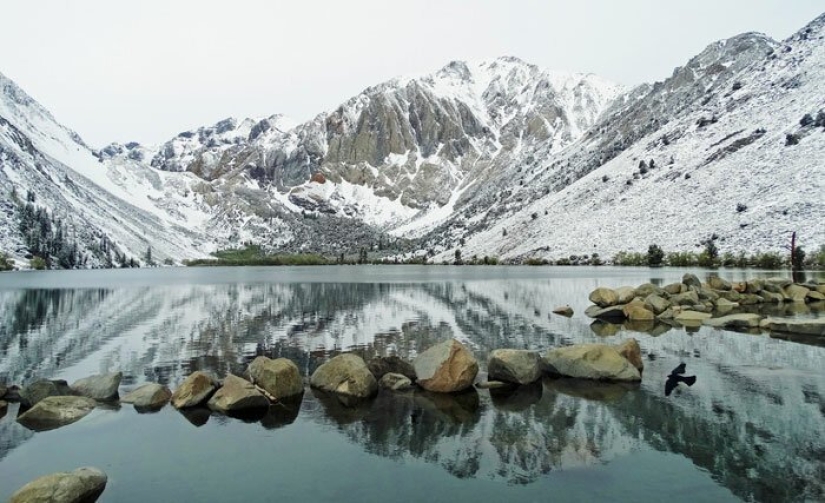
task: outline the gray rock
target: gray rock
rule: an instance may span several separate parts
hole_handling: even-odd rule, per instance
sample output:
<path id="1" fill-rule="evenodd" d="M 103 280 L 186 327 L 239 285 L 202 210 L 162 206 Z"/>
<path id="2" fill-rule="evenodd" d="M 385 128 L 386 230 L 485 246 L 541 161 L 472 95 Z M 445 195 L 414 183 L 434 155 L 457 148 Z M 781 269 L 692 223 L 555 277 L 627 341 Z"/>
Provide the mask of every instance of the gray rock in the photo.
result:
<path id="1" fill-rule="evenodd" d="M 636 296 L 636 289 L 630 286 L 622 286 L 612 290 L 616 295 L 617 299 L 615 304 L 626 304 L 633 300 Z"/>
<path id="2" fill-rule="evenodd" d="M 807 302 L 819 302 L 825 300 L 825 294 L 818 292 L 820 291 L 814 290 L 812 290 L 808 292 L 806 299 Z"/>
<path id="3" fill-rule="evenodd" d="M 567 317 L 571 317 L 575 314 L 574 313 L 573 309 L 568 305 L 563 305 L 565 306 L 559 306 L 553 309 L 552 313 Z"/>
<path id="4" fill-rule="evenodd" d="M 71 472 L 60 472 L 40 477 L 26 484 L 12 495 L 8 503 L 93 503 L 98 499 L 105 489 L 107 482 L 107 475 L 101 470 L 91 467 L 84 467 Z"/>
<path id="5" fill-rule="evenodd" d="M 670 295 L 674 295 L 682 293 L 686 291 L 686 286 L 681 283 L 675 283 L 669 284 L 664 286 L 663 289 L 666 293 Z"/>
<path id="6" fill-rule="evenodd" d="M 687 273 L 683 275 L 682 282 L 685 285 L 689 288 L 692 287 L 701 287 L 701 282 L 697 276 L 693 274 Z"/>
<path id="7" fill-rule="evenodd" d="M 69 396 L 74 394 L 65 380 L 38 380 L 23 388 L 20 392 L 21 405 L 26 409 L 33 406 L 43 399 L 50 396 Z"/>
<path id="8" fill-rule="evenodd" d="M 663 289 L 651 283 L 646 283 L 641 285 L 635 289 L 635 297 L 640 297 L 644 299 L 651 295 L 657 295 L 662 296 L 668 293 Z M 674 292 L 679 294 L 679 291 Z"/>
<path id="9" fill-rule="evenodd" d="M 87 377 L 74 382 L 70 387 L 76 394 L 97 400 L 105 401 L 114 399 L 118 397 L 118 390 L 122 377 L 122 372 L 111 373 Z"/>
<path id="10" fill-rule="evenodd" d="M 627 318 L 624 312 L 624 305 L 617 305 L 604 308 L 600 308 L 599 306 L 590 306 L 585 311 L 585 315 L 591 318 L 600 319 L 610 321 L 617 321 L 621 322 Z"/>
<path id="11" fill-rule="evenodd" d="M 651 311 L 655 314 L 658 315 L 662 313 L 669 307 L 671 303 L 667 300 L 660 296 L 656 294 L 651 294 L 645 298 L 645 306 Z"/>
<path id="12" fill-rule="evenodd" d="M 623 311 L 628 320 L 635 321 L 651 321 L 655 319 L 654 312 L 646 308 L 642 302 L 633 302 L 628 304 L 624 307 Z"/>
<path id="13" fill-rule="evenodd" d="M 745 313 L 740 314 L 735 314 L 714 318 L 710 318 L 702 320 L 702 324 L 707 326 L 728 328 L 741 329 L 753 328 L 758 327 L 762 317 L 757 314 Z"/>
<path id="14" fill-rule="evenodd" d="M 717 309 L 721 311 L 728 311 L 733 309 L 739 307 L 739 304 L 731 301 L 725 298 L 720 298 L 716 304 Z"/>
<path id="15" fill-rule="evenodd" d="M 380 387 L 394 391 L 405 391 L 413 388 L 412 381 L 406 376 L 398 373 L 388 372 L 383 375 L 378 382 Z"/>
<path id="16" fill-rule="evenodd" d="M 696 291 L 689 291 L 684 293 L 671 296 L 670 301 L 672 305 L 692 306 L 698 304 L 699 304 L 699 297 Z"/>
<path id="17" fill-rule="evenodd" d="M 414 382 L 417 378 L 413 365 L 400 357 L 394 356 L 386 357 L 375 357 L 370 360 L 368 364 L 368 368 L 375 378 L 379 379 L 384 375 L 388 373 L 394 373 L 403 375 Z"/>
<path id="18" fill-rule="evenodd" d="M 96 407 L 96 401 L 90 398 L 75 396 L 51 396 L 41 400 L 33 407 L 18 417 L 17 421 L 25 427 L 35 431 L 44 431 L 58 428 L 75 422 L 84 417 Z"/>
<path id="19" fill-rule="evenodd" d="M 787 297 L 793 302 L 797 302 L 802 303 L 806 302 L 808 295 L 811 291 L 803 286 L 792 284 L 784 287 L 784 292 Z"/>
<path id="20" fill-rule="evenodd" d="M 224 380 L 221 388 L 219 388 L 209 400 L 207 405 L 212 410 L 225 413 L 239 412 L 256 409 L 265 409 L 269 407 L 270 402 L 261 392 L 256 389 L 254 384 L 242 378 L 229 373 Z"/>
<path id="21" fill-rule="evenodd" d="M 429 391 L 446 393 L 461 391 L 471 387 L 478 371 L 478 363 L 469 350 L 457 340 L 453 339 L 437 344 L 418 355 L 413 364 L 418 378 L 418 385 Z"/>
<path id="22" fill-rule="evenodd" d="M 121 398 L 122 403 L 132 404 L 136 409 L 143 410 L 158 410 L 168 403 L 172 395 L 171 391 L 167 386 L 155 383 L 148 383 L 139 387 Z"/>
<path id="23" fill-rule="evenodd" d="M 785 298 L 783 294 L 779 293 L 775 293 L 765 289 L 759 295 L 763 300 L 764 303 L 773 303 L 778 304 L 784 302 Z"/>
<path id="24" fill-rule="evenodd" d="M 804 319 L 767 318 L 760 323 L 760 327 L 779 332 L 803 334 L 821 336 L 825 336 L 825 318 Z"/>
<path id="25" fill-rule="evenodd" d="M 263 389 L 271 400 L 276 401 L 303 393 L 304 389 L 303 380 L 297 365 L 290 360 L 283 358 L 273 360 L 266 357 L 261 356 L 254 359 L 248 367 L 247 372 L 251 382 Z"/>
<path id="26" fill-rule="evenodd" d="M 598 306 L 604 308 L 618 304 L 618 296 L 612 289 L 601 287 L 591 292 L 589 296 L 589 300 Z"/>
<path id="27" fill-rule="evenodd" d="M 780 288 L 784 288 L 794 283 L 790 278 L 784 277 L 773 277 L 765 279 L 764 282 L 779 286 Z"/>
<path id="28" fill-rule="evenodd" d="M 685 310 L 675 315 L 674 320 L 681 325 L 690 326 L 700 326 L 703 322 L 705 320 L 711 317 L 711 313 L 700 312 L 693 310 Z"/>
<path id="29" fill-rule="evenodd" d="M 536 381 L 541 378 L 542 368 L 540 355 L 537 352 L 525 350 L 507 349 L 496 349 L 490 353 L 488 361 L 488 379 L 520 384 L 528 384 Z"/>
<path id="30" fill-rule="evenodd" d="M 709 276 L 708 281 L 709 287 L 715 290 L 729 291 L 733 288 L 730 282 L 721 278 L 717 276 Z"/>
<path id="31" fill-rule="evenodd" d="M 742 293 L 753 294 L 757 294 L 759 293 L 764 289 L 765 281 L 758 279 L 754 279 L 746 282 L 745 285 L 745 291 Z"/>
<path id="32" fill-rule="evenodd" d="M 364 398 L 372 396 L 377 392 L 378 386 L 376 381 L 363 359 L 357 355 L 350 353 L 344 353 L 333 358 L 318 367 L 310 379 L 310 385 L 321 390 L 358 398 Z"/>
<path id="33" fill-rule="evenodd" d="M 546 369 L 549 373 L 563 376 L 599 380 L 624 381 L 641 381 L 641 373 L 624 357 L 614 347 L 602 344 L 581 344 L 547 351 L 543 359 Z"/>
<path id="34" fill-rule="evenodd" d="M 171 398 L 172 405 L 178 409 L 197 406 L 208 400 L 217 388 L 217 384 L 213 378 L 208 374 L 202 371 L 196 371 L 186 378 L 180 386 L 176 389 Z"/>

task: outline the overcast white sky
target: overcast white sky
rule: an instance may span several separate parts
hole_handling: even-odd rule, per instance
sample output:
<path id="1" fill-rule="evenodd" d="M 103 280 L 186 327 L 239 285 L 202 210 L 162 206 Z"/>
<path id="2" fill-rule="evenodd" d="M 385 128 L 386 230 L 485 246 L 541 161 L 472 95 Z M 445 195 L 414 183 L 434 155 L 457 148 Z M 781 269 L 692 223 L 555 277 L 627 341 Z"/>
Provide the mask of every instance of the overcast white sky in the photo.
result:
<path id="1" fill-rule="evenodd" d="M 452 60 L 483 60 L 511 54 L 547 69 L 595 73 L 628 86 L 663 79 L 711 42 L 747 31 L 758 31 L 782 40 L 825 11 L 823 0 L 697 0 L 674 2 L 658 0 L 529 0 L 485 1 L 453 0 L 290 0 L 149 0 L 129 1 L 97 0 L 4 0 L 0 13 L 0 72 L 11 78 L 95 148 L 116 141 L 162 142 L 180 132 L 229 117 L 264 116 L 279 112 L 303 121 L 340 103 L 369 86 L 399 75 L 430 73 Z"/>

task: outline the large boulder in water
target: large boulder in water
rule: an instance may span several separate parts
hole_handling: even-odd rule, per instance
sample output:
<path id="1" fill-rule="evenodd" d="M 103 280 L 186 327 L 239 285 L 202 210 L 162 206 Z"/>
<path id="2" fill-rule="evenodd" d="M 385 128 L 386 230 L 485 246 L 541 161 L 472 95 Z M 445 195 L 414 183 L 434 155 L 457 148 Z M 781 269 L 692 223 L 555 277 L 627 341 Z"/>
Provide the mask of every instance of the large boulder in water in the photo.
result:
<path id="1" fill-rule="evenodd" d="M 543 359 L 546 369 L 550 374 L 572 377 L 597 380 L 622 381 L 641 381 L 641 373 L 614 347 L 602 344 L 581 344 L 550 350 L 546 353 Z"/>
<path id="2" fill-rule="evenodd" d="M 90 467 L 84 467 L 71 472 L 60 472 L 40 477 L 25 485 L 11 496 L 9 503 L 92 503 L 96 501 L 105 489 L 107 482 L 107 475 L 99 469 Z"/>
<path id="3" fill-rule="evenodd" d="M 155 383 L 147 383 L 129 393 L 121 399 L 121 403 L 127 403 L 132 404 L 136 409 L 149 411 L 160 409 L 168 403 L 172 394 L 167 386 Z"/>
<path id="4" fill-rule="evenodd" d="M 118 390 L 122 377 L 122 372 L 118 372 L 91 376 L 76 381 L 71 385 L 71 389 L 78 395 L 102 401 L 111 400 L 118 397 Z"/>
<path id="5" fill-rule="evenodd" d="M 58 428 L 75 422 L 84 417 L 96 407 L 96 401 L 90 398 L 75 396 L 54 396 L 44 398 L 33 407 L 18 417 L 17 421 L 25 427 L 35 431 L 44 431 Z"/>
<path id="6" fill-rule="evenodd" d="M 687 273 L 683 275 L 682 283 L 688 287 L 688 288 L 693 287 L 697 288 L 701 287 L 701 282 L 695 274 Z"/>
<path id="7" fill-rule="evenodd" d="M 69 396 L 74 394 L 65 380 L 38 380 L 28 385 L 20 391 L 20 397 L 21 405 L 25 408 L 32 407 L 45 398 L 52 396 Z"/>
<path id="8" fill-rule="evenodd" d="M 387 357 L 373 357 L 368 363 L 368 368 L 376 379 L 380 380 L 382 376 L 388 373 L 402 374 L 414 383 L 417 377 L 413 365 L 397 356 L 389 356 Z"/>
<path id="9" fill-rule="evenodd" d="M 261 388 L 267 393 L 270 400 L 276 401 L 303 393 L 304 389 L 303 380 L 297 365 L 287 358 L 279 358 L 274 360 L 261 356 L 254 359 L 247 370 L 248 376 L 253 383 Z"/>
<path id="10" fill-rule="evenodd" d="M 333 358 L 318 367 L 310 378 L 310 385 L 321 390 L 358 398 L 364 398 L 372 396 L 377 393 L 378 385 L 373 375 L 362 358 L 355 354 L 349 353 L 344 353 Z"/>
<path id="11" fill-rule="evenodd" d="M 252 383 L 242 378 L 229 373 L 224 380 L 222 387 L 218 389 L 208 402 L 208 407 L 213 410 L 225 413 L 239 412 L 257 409 L 264 409 L 269 407 L 270 402 Z"/>
<path id="12" fill-rule="evenodd" d="M 177 409 L 192 407 L 199 405 L 207 400 L 217 388 L 217 384 L 213 378 L 205 372 L 201 371 L 196 371 L 186 378 L 180 386 L 176 389 L 171 398 L 172 404 Z"/>
<path id="13" fill-rule="evenodd" d="M 523 385 L 535 382 L 540 379 L 542 370 L 540 355 L 534 351 L 510 349 L 497 349 L 490 353 L 488 361 L 488 379 L 492 380 L 496 380 Z"/>
<path id="14" fill-rule="evenodd" d="M 414 366 L 418 379 L 418 384 L 425 389 L 434 392 L 447 393 L 461 391 L 471 387 L 478 372 L 478 363 L 469 350 L 457 340 L 452 339 L 438 344 L 421 353 L 414 361 Z"/>

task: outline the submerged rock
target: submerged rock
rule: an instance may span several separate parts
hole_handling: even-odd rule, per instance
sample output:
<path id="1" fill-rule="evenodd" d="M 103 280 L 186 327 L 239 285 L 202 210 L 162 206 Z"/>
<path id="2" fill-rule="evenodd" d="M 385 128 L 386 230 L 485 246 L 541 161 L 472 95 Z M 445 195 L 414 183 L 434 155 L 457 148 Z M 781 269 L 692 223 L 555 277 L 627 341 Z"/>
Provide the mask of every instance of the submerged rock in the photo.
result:
<path id="1" fill-rule="evenodd" d="M 172 395 L 168 387 L 155 383 L 148 383 L 134 390 L 123 397 L 120 402 L 124 403 L 133 404 L 136 409 L 157 410 L 166 405 L 169 401 Z"/>
<path id="2" fill-rule="evenodd" d="M 194 407 L 201 404 L 207 400 L 217 388 L 217 385 L 212 377 L 208 374 L 202 371 L 196 371 L 186 378 L 180 386 L 176 389 L 171 398 L 172 405 L 176 408 Z"/>
<path id="3" fill-rule="evenodd" d="M 75 422 L 84 417 L 96 407 L 96 401 L 90 398 L 75 396 L 51 396 L 43 399 L 30 409 L 17 418 L 17 422 L 34 431 L 44 431 L 58 428 Z"/>
<path id="4" fill-rule="evenodd" d="M 585 315 L 591 318 L 593 318 L 610 321 L 623 321 L 627 318 L 624 312 L 624 305 L 618 305 L 601 308 L 595 305 L 588 307 L 585 311 Z"/>
<path id="5" fill-rule="evenodd" d="M 321 390 L 359 398 L 372 397 L 377 391 L 378 387 L 377 382 L 362 358 L 352 353 L 344 353 L 333 358 L 318 367 L 310 379 L 310 385 Z"/>
<path id="6" fill-rule="evenodd" d="M 122 372 L 104 374 L 92 376 L 81 379 L 72 384 L 71 388 L 76 394 L 97 400 L 105 401 L 117 398 L 118 394 L 118 390 L 122 377 Z"/>
<path id="7" fill-rule="evenodd" d="M 461 391 L 471 387 L 478 371 L 478 363 L 469 350 L 457 340 L 451 339 L 431 347 L 419 355 L 414 362 L 414 366 L 418 379 L 418 384 L 425 389 L 430 391 L 447 393 Z"/>
<path id="8" fill-rule="evenodd" d="M 821 336 L 825 336 L 825 318 L 805 319 L 794 319 L 772 318 L 767 318 L 760 323 L 760 327 L 780 332 L 812 335 Z"/>
<path id="9" fill-rule="evenodd" d="M 563 376 L 597 380 L 628 381 L 641 381 L 641 373 L 623 356 L 614 347 L 602 344 L 581 344 L 550 350 L 546 353 L 543 359 L 546 370 L 551 374 Z"/>
<path id="10" fill-rule="evenodd" d="M 758 327 L 762 318 L 759 314 L 745 313 L 741 314 L 735 314 L 714 318 L 709 318 L 702 321 L 703 326 L 704 325 L 715 327 L 732 328 L 745 329 Z"/>
<path id="11" fill-rule="evenodd" d="M 404 375 L 411 381 L 415 381 L 417 377 L 413 365 L 400 357 L 394 356 L 386 357 L 374 357 L 369 361 L 368 366 L 370 371 L 377 380 L 388 373 L 392 373 Z"/>
<path id="12" fill-rule="evenodd" d="M 413 388 L 412 381 L 404 375 L 392 372 L 388 372 L 383 375 L 378 382 L 380 387 L 394 391 L 405 391 Z"/>
<path id="13" fill-rule="evenodd" d="M 20 392 L 20 398 L 21 404 L 25 409 L 35 405 L 45 398 L 52 396 L 70 396 L 74 394 L 65 380 L 38 380 L 23 388 Z"/>
<path id="14" fill-rule="evenodd" d="M 285 358 L 279 358 L 274 360 L 261 356 L 254 359 L 248 368 L 247 372 L 251 381 L 262 389 L 268 394 L 268 398 L 275 401 L 301 394 L 304 390 L 303 380 L 296 364 Z"/>
<path id="15" fill-rule="evenodd" d="M 247 411 L 253 409 L 266 409 L 269 405 L 269 400 L 259 391 L 255 387 L 252 383 L 242 378 L 229 373 L 224 380 L 222 387 L 218 389 L 208 402 L 208 407 L 212 410 L 224 413 L 238 412 Z"/>
<path id="16" fill-rule="evenodd" d="M 71 472 L 60 472 L 40 477 L 30 482 L 14 493 L 9 501 L 11 503 L 92 503 L 96 501 L 105 489 L 107 482 L 107 475 L 101 470 L 91 467 L 84 467 Z"/>
<path id="17" fill-rule="evenodd" d="M 540 379 L 541 375 L 541 360 L 540 356 L 537 352 L 525 350 L 507 349 L 497 349 L 490 353 L 488 361 L 488 375 L 489 379 L 524 385 L 534 382 Z"/>

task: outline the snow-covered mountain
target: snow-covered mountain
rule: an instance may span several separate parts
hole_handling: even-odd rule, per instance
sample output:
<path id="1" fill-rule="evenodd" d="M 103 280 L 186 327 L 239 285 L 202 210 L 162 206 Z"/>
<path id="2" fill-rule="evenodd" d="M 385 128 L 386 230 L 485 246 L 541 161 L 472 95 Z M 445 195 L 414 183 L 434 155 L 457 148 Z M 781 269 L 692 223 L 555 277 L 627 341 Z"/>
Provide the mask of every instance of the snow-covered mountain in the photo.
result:
<path id="1" fill-rule="evenodd" d="M 714 234 L 722 251 L 780 250 L 791 231 L 798 231 L 802 245 L 812 249 L 825 242 L 824 203 L 825 111 L 825 16 L 821 16 L 783 43 L 752 32 L 712 44 L 663 81 L 626 90 L 594 75 L 551 73 L 509 56 L 481 63 L 453 62 L 430 75 L 396 78 L 370 88 L 301 125 L 277 114 L 263 119 L 230 119 L 180 134 L 160 146 L 112 144 L 96 152 L 5 77 L 0 77 L 0 189 L 19 198 L 32 190 L 39 205 L 68 222 L 91 256 L 104 234 L 125 255 L 138 258 L 151 246 L 157 258 L 185 259 L 251 240 L 277 250 L 351 253 L 364 246 L 412 238 L 393 251 L 434 252 L 436 260 L 450 258 L 458 248 L 463 255 L 555 258 L 597 252 L 606 257 L 620 250 L 643 250 L 653 242 L 668 250 L 688 250 Z M 21 259 L 25 252 L 25 237 L 18 228 L 19 215 L 11 198 L 3 198 L 0 209 L 0 247 Z"/>

